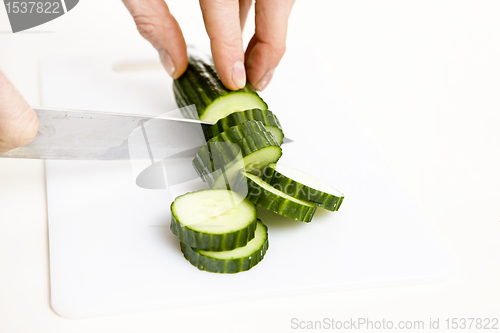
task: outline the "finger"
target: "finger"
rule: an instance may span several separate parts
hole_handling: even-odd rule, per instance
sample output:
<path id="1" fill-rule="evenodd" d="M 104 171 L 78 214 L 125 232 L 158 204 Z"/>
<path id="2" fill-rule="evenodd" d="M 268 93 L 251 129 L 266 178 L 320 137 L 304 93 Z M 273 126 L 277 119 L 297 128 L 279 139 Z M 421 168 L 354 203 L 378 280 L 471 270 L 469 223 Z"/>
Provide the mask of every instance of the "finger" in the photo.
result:
<path id="1" fill-rule="evenodd" d="M 38 131 L 38 119 L 36 114 L 23 97 L 0 70 L 0 154 L 12 149 L 26 145 L 34 139 Z"/>
<path id="2" fill-rule="evenodd" d="M 131 14 L 141 35 L 152 44 L 154 48 L 158 50 L 162 63 L 168 74 L 175 79 L 182 75 L 187 68 L 188 62 L 186 44 L 179 25 L 170 12 L 166 3 L 162 0 L 123 0 L 123 2 Z"/>
<path id="3" fill-rule="evenodd" d="M 236 90 L 244 87 L 246 83 L 246 77 L 244 63 L 244 57 L 239 14 L 239 0 L 200 0 L 200 4 L 203 14 L 206 29 L 211 41 L 211 49 L 214 62 L 217 72 L 223 84 L 229 89 Z"/>
<path id="4" fill-rule="evenodd" d="M 263 90 L 267 86 L 271 79 L 275 69 L 285 52 L 286 48 L 286 39 L 288 20 L 293 3 L 291 0 L 278 0 L 274 1 L 264 0 L 257 0 L 255 5 L 256 17 L 256 31 L 247 48 L 245 56 L 245 65 L 247 70 L 248 80 L 256 90 Z"/>
<path id="5" fill-rule="evenodd" d="M 240 24 L 241 30 L 243 30 L 245 25 L 248 14 L 248 13 L 253 2 L 253 0 L 239 0 L 239 10 Z"/>

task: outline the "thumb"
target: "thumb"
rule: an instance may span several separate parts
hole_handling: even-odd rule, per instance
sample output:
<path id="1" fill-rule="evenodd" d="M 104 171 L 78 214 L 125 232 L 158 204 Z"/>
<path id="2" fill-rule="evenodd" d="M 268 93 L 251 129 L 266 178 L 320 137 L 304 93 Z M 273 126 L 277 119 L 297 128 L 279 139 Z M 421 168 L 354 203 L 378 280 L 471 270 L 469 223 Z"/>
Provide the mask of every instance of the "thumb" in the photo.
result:
<path id="1" fill-rule="evenodd" d="M 34 139 L 38 131 L 38 119 L 36 114 L 23 97 L 0 70 L 0 155 L 12 149 L 26 145 Z"/>

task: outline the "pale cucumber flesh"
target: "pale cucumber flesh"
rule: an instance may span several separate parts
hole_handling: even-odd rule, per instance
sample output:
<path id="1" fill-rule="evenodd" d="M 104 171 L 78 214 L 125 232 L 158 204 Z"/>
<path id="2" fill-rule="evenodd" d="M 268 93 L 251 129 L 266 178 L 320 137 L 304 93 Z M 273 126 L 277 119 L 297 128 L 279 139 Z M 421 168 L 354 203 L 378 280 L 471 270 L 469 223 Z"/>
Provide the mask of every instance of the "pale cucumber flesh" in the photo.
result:
<path id="1" fill-rule="evenodd" d="M 280 145 L 282 144 L 284 139 L 284 135 L 282 130 L 274 126 L 269 126 L 265 125 L 266 129 L 271 132 L 276 139 L 277 141 Z"/>
<path id="2" fill-rule="evenodd" d="M 267 109 L 267 105 L 262 100 L 259 96 L 254 93 L 242 91 L 243 92 L 234 92 L 220 97 L 212 102 L 206 109 L 200 118 L 201 121 L 214 122 L 234 112 L 241 111 L 254 108 Z"/>
<path id="3" fill-rule="evenodd" d="M 310 203 L 293 197 L 275 188 L 269 184 L 265 182 L 260 178 L 252 174 L 250 174 L 246 173 L 246 177 L 250 179 L 259 186 L 263 188 L 263 189 L 280 197 L 289 200 L 298 204 L 311 207 L 315 207 L 316 206 Z"/>
<path id="4" fill-rule="evenodd" d="M 203 191 L 193 192 L 177 198 L 172 207 L 172 213 L 180 224 L 198 232 L 214 234 L 222 234 L 239 230 L 246 227 L 256 218 L 254 206 L 237 193 L 225 190 L 215 190 L 211 191 Z"/>
<path id="5" fill-rule="evenodd" d="M 247 172 L 260 175 L 263 173 L 263 169 L 270 163 L 278 160 L 282 153 L 280 148 L 276 146 L 269 146 L 244 157 L 243 158 L 243 163 L 236 163 L 229 167 L 225 172 L 225 174 L 220 175 L 213 185 L 213 188 L 227 188 L 226 184 L 227 185 L 231 186 L 234 180 L 238 173 L 242 171 L 243 166 Z"/>

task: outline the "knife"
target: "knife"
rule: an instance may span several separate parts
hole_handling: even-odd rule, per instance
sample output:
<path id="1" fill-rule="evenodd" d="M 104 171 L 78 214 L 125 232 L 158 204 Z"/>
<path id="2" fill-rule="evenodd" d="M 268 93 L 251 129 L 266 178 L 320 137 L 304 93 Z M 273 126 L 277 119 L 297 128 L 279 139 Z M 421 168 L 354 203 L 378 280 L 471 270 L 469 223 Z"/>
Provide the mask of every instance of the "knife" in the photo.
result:
<path id="1" fill-rule="evenodd" d="M 199 178 L 193 168 L 187 167 L 196 154 L 208 139 L 208 129 L 213 123 L 173 116 L 181 114 L 180 110 L 175 110 L 160 116 L 151 116 L 104 112 L 33 107 L 39 119 L 39 130 L 33 141 L 27 145 L 2 154 L 0 158 L 18 158 L 60 160 L 130 160 L 137 186 L 148 189 L 162 189 Z M 284 143 L 293 141 L 285 138 Z"/>
<path id="2" fill-rule="evenodd" d="M 197 120 L 168 116 L 171 112 L 161 116 L 152 116 L 118 113 L 49 108 L 33 107 L 39 119 L 39 130 L 33 141 L 27 145 L 4 153 L 0 157 L 59 160 L 131 160 L 144 159 L 149 160 L 153 163 L 170 156 L 181 157 L 194 157 L 198 149 L 207 142 L 207 130 L 213 123 Z M 288 138 L 283 142 L 292 142 Z"/>

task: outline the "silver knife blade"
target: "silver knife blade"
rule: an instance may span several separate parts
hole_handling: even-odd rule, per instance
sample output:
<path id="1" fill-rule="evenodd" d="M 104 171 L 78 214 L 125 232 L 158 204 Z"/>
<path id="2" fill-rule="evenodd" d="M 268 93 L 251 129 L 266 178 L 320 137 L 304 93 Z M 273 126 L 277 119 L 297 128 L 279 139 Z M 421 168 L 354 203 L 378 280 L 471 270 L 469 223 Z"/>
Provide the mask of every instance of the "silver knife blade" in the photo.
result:
<path id="1" fill-rule="evenodd" d="M 71 110 L 34 107 L 39 119 L 39 130 L 37 136 L 30 144 L 10 151 L 0 156 L 1 157 L 18 158 L 66 160 L 112 160 L 149 159 L 154 162 L 172 155 L 191 150 L 206 143 L 205 134 L 207 129 L 212 123 L 189 119 L 155 116 L 150 116 L 78 110 Z"/>

